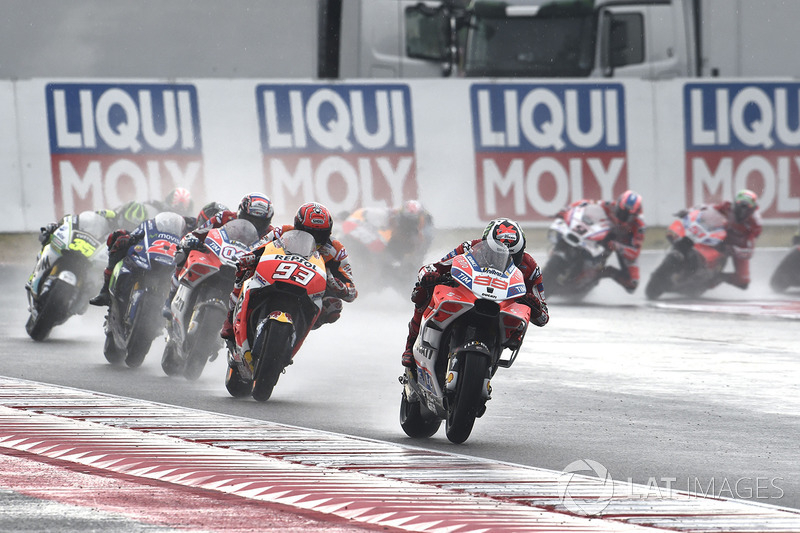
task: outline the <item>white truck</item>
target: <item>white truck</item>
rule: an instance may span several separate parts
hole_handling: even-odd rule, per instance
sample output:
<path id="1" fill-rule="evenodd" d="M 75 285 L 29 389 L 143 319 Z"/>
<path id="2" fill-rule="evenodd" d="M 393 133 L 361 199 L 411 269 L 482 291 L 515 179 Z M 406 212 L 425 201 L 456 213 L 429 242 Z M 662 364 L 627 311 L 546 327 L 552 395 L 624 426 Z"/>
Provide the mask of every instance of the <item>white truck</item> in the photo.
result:
<path id="1" fill-rule="evenodd" d="M 800 78 L 800 34 L 795 26 L 800 19 L 800 0 L 448 0 L 438 1 L 398 0 L 320 0 L 319 78 L 431 77 L 436 76 L 499 77 L 633 77 L 652 80 L 679 77 L 767 77 Z"/>

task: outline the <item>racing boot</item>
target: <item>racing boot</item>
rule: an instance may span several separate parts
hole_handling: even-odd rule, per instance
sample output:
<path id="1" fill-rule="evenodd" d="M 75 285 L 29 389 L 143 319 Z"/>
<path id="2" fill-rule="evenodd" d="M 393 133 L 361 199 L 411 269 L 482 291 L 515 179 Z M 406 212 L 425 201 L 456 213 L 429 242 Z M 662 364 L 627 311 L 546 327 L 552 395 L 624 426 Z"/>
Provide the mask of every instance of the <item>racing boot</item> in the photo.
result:
<path id="1" fill-rule="evenodd" d="M 405 350 L 402 355 L 402 361 L 401 359 L 402 366 L 414 369 L 416 366 L 413 353 L 413 346 L 419 334 L 420 323 L 421 321 L 422 310 L 415 308 L 415 312 L 408 326 L 409 328 L 409 332 L 407 338 Z"/>
<path id="2" fill-rule="evenodd" d="M 163 317 L 168 320 L 173 320 L 173 315 L 171 309 L 171 304 L 175 296 L 178 286 L 172 285 L 170 289 L 161 312 Z"/>
<path id="3" fill-rule="evenodd" d="M 111 300 L 111 296 L 109 290 L 109 288 L 111 273 L 108 269 L 104 269 L 104 280 L 103 285 L 99 292 L 96 296 L 89 300 L 89 303 L 94 306 L 110 306 Z"/>

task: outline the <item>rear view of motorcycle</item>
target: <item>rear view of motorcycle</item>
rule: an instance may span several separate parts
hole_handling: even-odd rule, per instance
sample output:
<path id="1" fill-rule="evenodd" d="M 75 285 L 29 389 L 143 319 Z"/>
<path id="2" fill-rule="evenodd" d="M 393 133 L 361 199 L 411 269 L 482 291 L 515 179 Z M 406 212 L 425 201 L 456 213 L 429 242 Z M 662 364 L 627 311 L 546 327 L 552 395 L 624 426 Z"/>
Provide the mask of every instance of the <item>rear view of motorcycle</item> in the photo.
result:
<path id="1" fill-rule="evenodd" d="M 189 251 L 185 264 L 178 273 L 180 285 L 172 301 L 172 319 L 167 326 L 167 340 L 162 359 L 162 368 L 167 375 L 182 375 L 189 380 L 197 380 L 201 375 L 208 361 L 213 361 L 222 347 L 219 331 L 227 313 L 229 296 L 234 283 L 237 258 L 248 251 L 249 247 L 258 240 L 258 233 L 252 223 L 243 219 L 234 219 L 220 228 L 211 230 L 207 235 L 202 249 Z"/>
<path id="2" fill-rule="evenodd" d="M 186 224 L 182 216 L 166 211 L 157 215 L 152 219 L 145 221 L 133 233 L 142 239 L 130 248 L 124 259 L 115 265 L 110 283 L 111 303 L 106 317 L 104 355 L 111 364 L 120 364 L 123 360 L 128 367 L 139 367 L 143 362 L 153 341 L 163 329 L 164 325 L 161 310 L 169 288 L 176 248 L 184 233 Z"/>
<path id="3" fill-rule="evenodd" d="M 547 283 L 548 296 L 559 295 L 581 300 L 599 283 L 603 269 L 611 252 L 606 244 L 610 238 L 611 223 L 608 219 L 604 210 L 600 205 L 589 203 L 570 208 L 563 218 L 556 218 L 549 228 L 548 235 L 552 247 L 542 273 Z"/>
<path id="4" fill-rule="evenodd" d="M 317 251 L 314 237 L 305 231 L 292 230 L 286 232 L 277 240 L 266 245 L 256 268 L 256 273 L 244 283 L 234 314 L 235 343 L 229 347 L 228 366 L 225 383 L 230 394 L 235 397 L 251 396 L 258 401 L 268 401 L 281 374 L 293 359 L 321 312 L 323 296 L 327 285 L 327 273 L 324 261 Z"/>
<path id="5" fill-rule="evenodd" d="M 697 297 L 716 285 L 728 258 L 722 247 L 727 234 L 725 216 L 712 208 L 695 208 L 683 214 L 670 225 L 667 231 L 667 237 L 671 245 L 664 259 L 652 273 L 645 289 L 646 297 L 651 300 L 657 299 L 665 293 L 678 293 L 686 296 Z"/>
<path id="6" fill-rule="evenodd" d="M 463 443 L 471 435 L 475 420 L 483 415 L 492 392 L 490 381 L 499 367 L 509 368 L 516 358 L 530 319 L 530 308 L 515 301 L 526 293 L 523 276 L 514 264 L 506 248 L 495 249 L 486 241 L 481 241 L 468 252 L 454 258 L 448 282 L 435 286 L 428 308 L 424 311 L 419 335 L 413 347 L 416 368 L 407 368 L 399 380 L 403 386 L 400 410 L 400 424 L 405 433 L 412 438 L 425 438 L 435 435 L 444 419 L 447 439 L 454 443 Z M 507 359 L 502 358 L 504 348 L 512 351 Z"/>
<path id="7" fill-rule="evenodd" d="M 106 236 L 111 230 L 108 220 L 97 212 L 88 211 L 66 217 L 50 237 L 49 241 L 40 252 L 36 265 L 25 286 L 28 298 L 29 316 L 26 325 L 26 331 L 33 340 L 40 341 L 46 339 L 54 327 L 64 323 L 72 316 L 86 312 L 89 299 L 101 286 L 103 268 L 107 260 Z"/>

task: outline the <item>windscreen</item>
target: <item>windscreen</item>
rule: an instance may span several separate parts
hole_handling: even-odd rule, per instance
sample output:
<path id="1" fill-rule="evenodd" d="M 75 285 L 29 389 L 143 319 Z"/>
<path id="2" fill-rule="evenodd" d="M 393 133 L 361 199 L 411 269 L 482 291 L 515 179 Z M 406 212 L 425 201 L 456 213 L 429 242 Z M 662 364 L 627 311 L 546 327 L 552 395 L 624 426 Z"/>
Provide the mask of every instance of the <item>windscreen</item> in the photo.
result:
<path id="1" fill-rule="evenodd" d="M 310 257 L 316 249 L 316 243 L 312 235 L 304 231 L 295 230 L 291 230 L 282 235 L 281 240 L 283 247 L 287 254 L 298 255 L 305 257 Z"/>
<path id="2" fill-rule="evenodd" d="M 471 252 L 474 259 L 483 272 L 490 269 L 495 271 L 504 272 L 509 265 L 511 258 L 508 249 L 504 247 L 494 248 L 489 245 L 486 241 L 481 241 L 472 247 Z"/>
<path id="3" fill-rule="evenodd" d="M 582 11 L 571 15 L 551 16 L 533 16 L 473 17 L 468 36 L 464 67 L 464 74 L 469 77 L 483 76 L 496 77 L 584 77 L 590 75 L 593 65 L 594 35 L 593 14 Z"/>
<path id="4" fill-rule="evenodd" d="M 235 219 L 230 221 L 223 226 L 230 240 L 241 244 L 246 247 L 249 247 L 255 243 L 258 239 L 258 233 L 253 224 L 246 220 L 242 219 Z"/>

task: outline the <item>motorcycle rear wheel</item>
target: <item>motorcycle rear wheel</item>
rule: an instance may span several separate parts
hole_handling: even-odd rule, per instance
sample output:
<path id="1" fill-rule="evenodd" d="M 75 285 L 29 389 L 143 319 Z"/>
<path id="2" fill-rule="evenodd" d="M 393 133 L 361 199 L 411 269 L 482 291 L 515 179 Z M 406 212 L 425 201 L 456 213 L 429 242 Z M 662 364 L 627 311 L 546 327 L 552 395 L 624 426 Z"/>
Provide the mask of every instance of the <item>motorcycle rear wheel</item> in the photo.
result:
<path id="1" fill-rule="evenodd" d="M 462 361 L 455 393 L 448 405 L 446 423 L 446 436 L 452 443 L 459 444 L 465 442 L 471 433 L 475 420 L 484 404 L 483 393 L 484 380 L 488 375 L 489 361 L 486 355 L 473 352 L 463 352 L 458 356 Z"/>
<path id="2" fill-rule="evenodd" d="M 547 295 L 550 296 L 563 292 L 563 288 L 556 281 L 559 275 L 560 274 L 568 269 L 568 262 L 564 257 L 555 253 L 549 257 L 542 271 L 542 278 L 547 287 Z"/>
<path id="3" fill-rule="evenodd" d="M 187 356 L 183 373 L 186 379 L 192 381 L 199 379 L 210 357 L 218 351 L 221 347 L 219 335 L 219 330 L 225 319 L 226 311 L 219 308 L 206 307 L 197 308 L 195 313 L 200 316 L 196 316 L 197 327 L 187 333 L 184 345 L 184 352 Z"/>
<path id="4" fill-rule="evenodd" d="M 777 293 L 784 293 L 789 287 L 800 284 L 800 250 L 794 249 L 788 255 L 783 258 L 770 278 L 770 286 L 773 291 Z"/>
<path id="5" fill-rule="evenodd" d="M 287 366 L 290 360 L 292 351 L 291 339 L 293 332 L 293 326 L 288 323 L 269 320 L 266 326 L 265 339 L 261 346 L 256 365 L 255 374 L 252 391 L 252 397 L 258 401 L 267 401 L 270 397 L 283 369 Z"/>
<path id="6" fill-rule="evenodd" d="M 405 389 L 402 394 L 400 408 L 400 424 L 406 435 L 412 438 L 428 438 L 434 435 L 439 429 L 442 421 L 434 415 L 418 401 L 414 402 L 409 401 Z M 428 417 L 423 415 L 423 410 L 427 411 Z"/>

